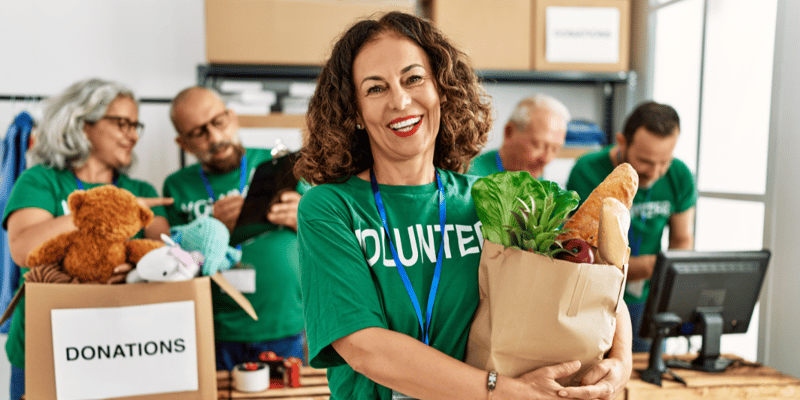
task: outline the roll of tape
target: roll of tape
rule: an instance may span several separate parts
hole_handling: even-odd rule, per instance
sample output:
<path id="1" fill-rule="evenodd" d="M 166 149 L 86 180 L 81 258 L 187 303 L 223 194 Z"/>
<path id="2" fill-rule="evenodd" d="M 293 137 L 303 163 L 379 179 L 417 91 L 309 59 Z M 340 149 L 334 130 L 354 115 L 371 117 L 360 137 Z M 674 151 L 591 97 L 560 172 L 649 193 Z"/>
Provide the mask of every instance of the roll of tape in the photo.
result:
<path id="1" fill-rule="evenodd" d="M 269 367 L 265 363 L 259 362 L 239 364 L 234 367 L 232 371 L 232 385 L 235 390 L 243 392 L 260 392 L 268 389 L 270 385 Z M 254 364 L 257 368 L 252 370 Z"/>

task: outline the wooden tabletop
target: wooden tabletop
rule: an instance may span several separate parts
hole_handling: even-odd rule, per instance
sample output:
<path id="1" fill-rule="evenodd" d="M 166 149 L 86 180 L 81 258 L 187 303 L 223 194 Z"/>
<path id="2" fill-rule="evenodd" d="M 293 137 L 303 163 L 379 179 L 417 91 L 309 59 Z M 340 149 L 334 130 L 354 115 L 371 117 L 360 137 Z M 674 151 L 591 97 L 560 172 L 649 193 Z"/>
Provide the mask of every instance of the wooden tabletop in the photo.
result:
<path id="1" fill-rule="evenodd" d="M 641 381 L 638 370 L 647 369 L 648 353 L 634 353 L 633 358 L 633 375 L 626 388 L 625 395 L 617 399 L 634 400 L 646 399 L 653 400 L 668 400 L 679 399 L 683 400 L 736 399 L 747 399 L 751 400 L 762 399 L 800 399 L 800 380 L 781 373 L 771 368 L 743 360 L 735 356 L 725 356 L 736 360 L 726 371 L 719 373 L 712 373 L 683 369 L 670 369 L 686 382 L 685 386 L 665 374 L 662 381 L 662 387 Z M 695 356 L 668 356 L 664 358 L 675 358 L 689 361 Z"/>
<path id="2" fill-rule="evenodd" d="M 277 380 L 273 380 L 270 388 L 261 392 L 241 392 L 233 390 L 231 383 L 231 375 L 230 371 L 217 371 L 218 399 L 268 399 L 281 400 L 286 399 L 301 400 L 328 400 L 330 396 L 330 392 L 325 370 L 308 367 L 301 367 L 300 372 L 300 387 L 294 388 L 284 388 L 282 381 Z"/>
<path id="3" fill-rule="evenodd" d="M 738 360 L 723 373 L 708 373 L 699 371 L 680 369 L 672 370 L 686 381 L 686 386 L 665 375 L 661 387 L 642 381 L 637 370 L 647 368 L 648 353 L 634 353 L 633 358 L 633 374 L 625 390 L 616 400 L 672 400 L 676 399 L 687 400 L 733 399 L 766 400 L 800 399 L 800 379 L 788 376 L 768 367 L 746 361 L 734 356 L 726 356 Z M 218 391 L 219 399 L 231 400 L 235 399 L 312 400 L 328 400 L 330 396 L 325 370 L 308 367 L 302 367 L 300 371 L 300 388 L 283 388 L 280 382 L 273 379 L 273 386 L 269 389 L 261 392 L 249 393 L 234 391 L 231 386 L 231 375 L 229 371 L 217 371 Z M 690 359 L 694 356 L 667 356 L 668 358 Z"/>

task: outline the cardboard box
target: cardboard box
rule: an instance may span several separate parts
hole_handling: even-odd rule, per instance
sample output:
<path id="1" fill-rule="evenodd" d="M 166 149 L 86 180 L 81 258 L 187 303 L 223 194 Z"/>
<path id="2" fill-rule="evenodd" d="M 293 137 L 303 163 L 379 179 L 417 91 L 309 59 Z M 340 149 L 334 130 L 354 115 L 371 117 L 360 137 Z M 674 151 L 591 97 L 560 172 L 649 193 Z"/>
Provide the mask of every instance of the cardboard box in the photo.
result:
<path id="1" fill-rule="evenodd" d="M 322 65 L 329 57 L 332 46 L 340 34 L 357 20 L 381 12 L 397 10 L 413 14 L 416 2 L 412 0 L 361 0 L 355 1 L 337 0 L 206 0 L 206 55 L 209 63 L 304 65 Z"/>
<path id="2" fill-rule="evenodd" d="M 460 49 L 468 54 L 472 62 L 472 66 L 478 69 L 527 70 L 531 68 L 533 55 L 532 28 L 532 0 L 431 0 L 426 5 L 426 11 L 439 29 Z"/>
<path id="3" fill-rule="evenodd" d="M 572 71 L 605 72 L 625 71 L 629 69 L 630 25 L 631 4 L 629 0 L 534 0 L 534 41 L 535 49 L 533 69 L 545 71 L 567 70 Z"/>
<path id="4" fill-rule="evenodd" d="M 26 399 L 80 398 L 168 399 L 217 399 L 215 355 L 210 281 L 214 280 L 255 318 L 252 305 L 218 274 L 180 282 L 125 284 L 118 285 L 26 283 L 23 288 L 26 296 Z"/>

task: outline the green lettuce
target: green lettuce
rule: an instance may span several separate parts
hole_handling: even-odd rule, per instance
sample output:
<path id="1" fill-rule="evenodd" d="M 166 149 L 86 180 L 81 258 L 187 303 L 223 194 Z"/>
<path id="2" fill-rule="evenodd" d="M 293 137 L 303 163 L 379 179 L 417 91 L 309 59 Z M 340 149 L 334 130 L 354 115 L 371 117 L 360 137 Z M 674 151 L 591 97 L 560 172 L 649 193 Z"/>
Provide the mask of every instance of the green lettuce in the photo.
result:
<path id="1" fill-rule="evenodd" d="M 555 182 L 535 180 L 527 171 L 506 171 L 484 177 L 476 181 L 471 192 L 479 219 L 482 223 L 482 231 L 485 239 L 504 246 L 536 252 L 550 257 L 562 248 L 555 237 L 567 231 L 562 228 L 569 215 L 579 205 L 579 197 L 576 192 L 563 190 Z"/>

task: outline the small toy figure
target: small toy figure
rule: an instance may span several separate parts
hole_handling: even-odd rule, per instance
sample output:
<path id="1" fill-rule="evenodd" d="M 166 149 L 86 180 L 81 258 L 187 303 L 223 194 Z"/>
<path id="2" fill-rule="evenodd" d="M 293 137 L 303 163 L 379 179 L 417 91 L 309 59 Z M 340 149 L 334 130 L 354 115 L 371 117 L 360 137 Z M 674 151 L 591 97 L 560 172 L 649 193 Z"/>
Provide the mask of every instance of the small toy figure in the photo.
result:
<path id="1" fill-rule="evenodd" d="M 191 279 L 199 275 L 200 266 L 199 262 L 202 257 L 199 253 L 192 254 L 184 250 L 174 242 L 167 235 L 161 234 L 162 240 L 168 245 L 153 250 L 144 255 L 137 264 L 136 268 L 130 271 L 126 278 L 126 283 L 134 283 L 148 281 L 179 281 Z"/>

